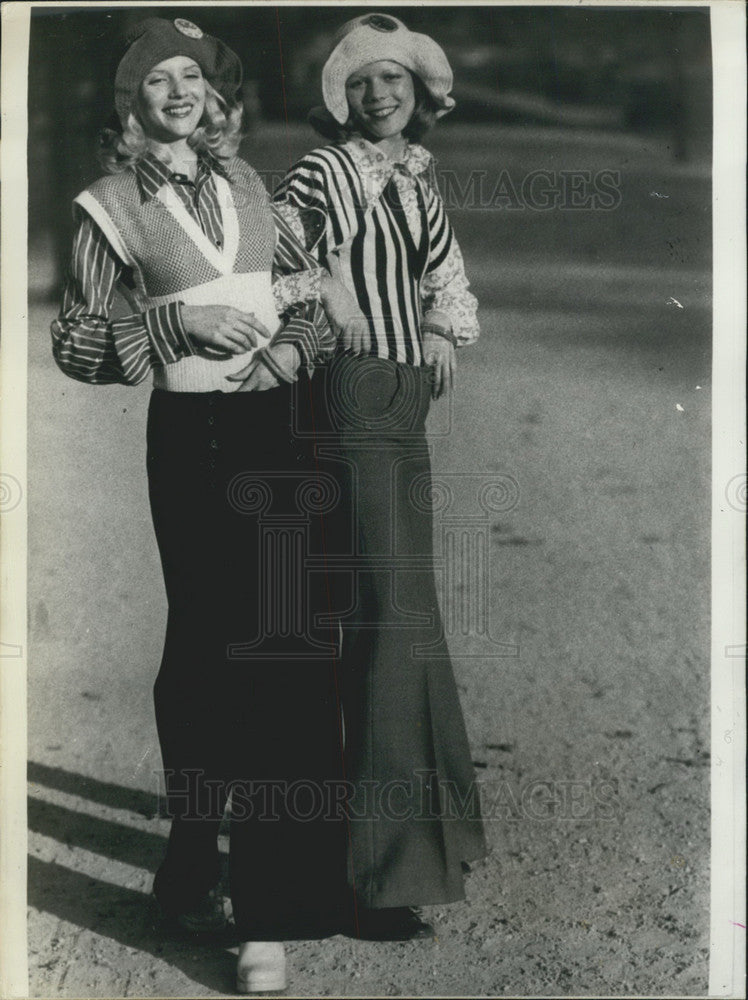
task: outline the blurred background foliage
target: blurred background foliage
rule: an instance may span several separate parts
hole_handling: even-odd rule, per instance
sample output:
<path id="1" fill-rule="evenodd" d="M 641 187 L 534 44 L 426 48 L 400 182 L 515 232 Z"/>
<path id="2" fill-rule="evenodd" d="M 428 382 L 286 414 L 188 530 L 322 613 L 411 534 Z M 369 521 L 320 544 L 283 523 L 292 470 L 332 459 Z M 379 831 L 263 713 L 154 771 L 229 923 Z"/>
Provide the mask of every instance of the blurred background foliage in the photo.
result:
<path id="1" fill-rule="evenodd" d="M 430 33 L 445 48 L 454 70 L 457 109 L 438 126 L 442 141 L 469 122 L 485 136 L 485 156 L 489 162 L 497 131 L 518 128 L 562 130 L 571 135 L 591 132 L 661 138 L 658 148 L 671 161 L 684 163 L 709 156 L 711 139 L 711 59 L 708 9 L 657 6 L 618 8 L 531 6 L 382 7 L 403 18 L 411 29 Z M 32 246 L 45 247 L 57 280 L 67 258 L 70 227 L 68 206 L 73 196 L 100 173 L 94 154 L 97 132 L 112 113 L 112 78 L 127 26 L 147 16 L 186 16 L 233 46 L 245 65 L 244 97 L 250 125 L 262 136 L 261 122 L 303 122 L 309 108 L 321 102 L 319 80 L 333 32 L 345 19 L 373 9 L 337 4 L 330 6 L 236 7 L 217 4 L 207 7 L 34 8 L 32 12 L 29 82 L 29 233 Z M 281 172 L 289 160 L 278 153 Z"/>

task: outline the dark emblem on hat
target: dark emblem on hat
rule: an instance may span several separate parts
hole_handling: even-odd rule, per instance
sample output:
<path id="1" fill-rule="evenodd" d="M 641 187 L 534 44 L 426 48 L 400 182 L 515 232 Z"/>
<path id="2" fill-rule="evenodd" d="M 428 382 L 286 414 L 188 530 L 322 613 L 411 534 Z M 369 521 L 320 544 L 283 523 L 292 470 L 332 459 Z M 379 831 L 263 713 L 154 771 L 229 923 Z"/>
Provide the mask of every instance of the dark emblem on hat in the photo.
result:
<path id="1" fill-rule="evenodd" d="M 377 14 L 373 14 L 364 18 L 362 23 L 367 25 L 379 31 L 386 32 L 390 32 L 398 30 L 398 23 L 391 18 L 384 15 Z"/>
<path id="2" fill-rule="evenodd" d="M 176 29 L 185 36 L 195 39 L 199 39 L 203 37 L 203 33 L 201 29 L 191 21 L 181 18 L 176 18 L 173 22 Z"/>

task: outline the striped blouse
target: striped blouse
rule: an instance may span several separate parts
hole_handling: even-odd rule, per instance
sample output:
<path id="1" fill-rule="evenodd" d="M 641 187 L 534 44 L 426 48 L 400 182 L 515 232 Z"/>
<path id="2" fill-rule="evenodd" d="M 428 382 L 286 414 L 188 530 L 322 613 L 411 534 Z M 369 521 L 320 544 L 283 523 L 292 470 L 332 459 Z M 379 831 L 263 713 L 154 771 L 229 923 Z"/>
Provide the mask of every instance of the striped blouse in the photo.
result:
<path id="1" fill-rule="evenodd" d="M 317 148 L 304 156 L 291 169 L 274 194 L 275 203 L 311 252 L 354 293 L 369 321 L 372 338 L 372 355 L 414 365 L 422 365 L 421 325 L 433 315 L 447 321 L 461 346 L 478 338 L 477 301 L 469 291 L 460 250 L 433 179 L 432 155 L 419 145 L 409 143 L 402 162 L 393 162 L 374 145 L 363 139 L 353 139 L 345 143 Z"/>
<path id="2" fill-rule="evenodd" d="M 183 328 L 180 303 L 169 303 L 118 318 L 112 318 L 116 285 L 133 286 L 132 272 L 117 255 L 97 223 L 76 204 L 73 249 L 61 310 L 51 326 L 53 353 L 58 366 L 73 379 L 99 384 L 114 383 L 137 384 L 146 378 L 154 364 L 170 364 L 196 353 L 196 346 Z M 277 340 L 294 343 L 307 367 L 334 349 L 335 340 L 318 299 L 321 268 L 299 243 L 295 235 L 277 211 L 273 210 L 277 239 L 273 265 L 273 292 L 278 313 L 289 319 Z M 208 155 L 200 157 L 195 182 L 173 172 L 161 161 L 149 153 L 138 162 L 135 171 L 143 198 L 153 198 L 164 183 L 169 184 L 212 242 L 220 248 L 224 239 L 223 224 L 213 172 L 222 173 L 221 163 Z"/>

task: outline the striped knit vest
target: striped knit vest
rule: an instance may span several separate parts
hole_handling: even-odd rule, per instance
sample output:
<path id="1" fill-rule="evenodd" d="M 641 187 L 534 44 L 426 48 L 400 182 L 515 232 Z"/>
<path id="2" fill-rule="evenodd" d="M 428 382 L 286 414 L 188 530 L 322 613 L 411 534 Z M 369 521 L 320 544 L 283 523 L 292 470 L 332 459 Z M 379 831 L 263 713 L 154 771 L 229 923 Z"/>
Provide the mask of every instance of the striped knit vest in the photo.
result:
<path id="1" fill-rule="evenodd" d="M 274 334 L 280 325 L 274 302 L 271 271 L 276 242 L 276 233 L 266 190 L 254 169 L 236 157 L 225 165 L 230 182 L 214 174 L 225 234 L 223 250 L 214 246 L 168 184 L 163 186 L 151 200 L 144 200 L 133 170 L 101 178 L 74 200 L 98 223 L 116 253 L 133 272 L 135 289 L 124 290 L 137 312 L 177 300 L 189 305 L 227 305 L 253 314 Z M 225 359 L 194 355 L 167 366 L 153 365 L 154 387 L 174 391 L 235 391 L 240 383 L 226 381 L 226 376 L 248 365 L 254 350 Z"/>

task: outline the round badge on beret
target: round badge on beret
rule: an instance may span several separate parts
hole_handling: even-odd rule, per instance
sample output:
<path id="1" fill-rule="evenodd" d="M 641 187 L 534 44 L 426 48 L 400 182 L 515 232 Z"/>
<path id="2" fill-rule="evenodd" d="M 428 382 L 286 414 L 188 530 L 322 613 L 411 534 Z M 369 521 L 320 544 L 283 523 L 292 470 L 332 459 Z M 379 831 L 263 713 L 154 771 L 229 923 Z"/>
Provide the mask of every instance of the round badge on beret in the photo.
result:
<path id="1" fill-rule="evenodd" d="M 398 30 L 398 25 L 396 21 L 384 15 L 378 14 L 373 14 L 361 20 L 361 23 L 371 27 L 382 32 L 392 32 Z"/>
<path id="2" fill-rule="evenodd" d="M 391 60 L 397 62 L 418 76 L 437 105 L 436 116 L 441 117 L 454 107 L 455 101 L 450 95 L 453 79 L 452 72 L 446 55 L 438 43 L 427 35 L 410 31 L 404 23 L 394 16 L 378 12 L 356 17 L 342 25 L 334 37 L 332 50 L 322 70 L 322 93 L 325 107 L 339 124 L 344 124 L 351 114 L 346 92 L 346 80 L 363 66 L 378 60 Z"/>
<path id="3" fill-rule="evenodd" d="M 181 33 L 189 38 L 198 39 L 203 38 L 203 33 L 201 29 L 191 21 L 181 18 L 176 18 L 173 23 L 176 29 Z"/>
<path id="4" fill-rule="evenodd" d="M 238 55 L 220 40 L 205 33 L 195 23 L 183 18 L 167 19 L 150 17 L 134 26 L 128 38 L 129 46 L 120 59 L 115 74 L 115 106 L 122 128 L 126 127 L 138 89 L 148 72 L 159 63 L 174 56 L 186 56 L 195 60 L 200 66 L 205 77 L 224 99 L 233 104 L 242 81 L 242 66 Z"/>

